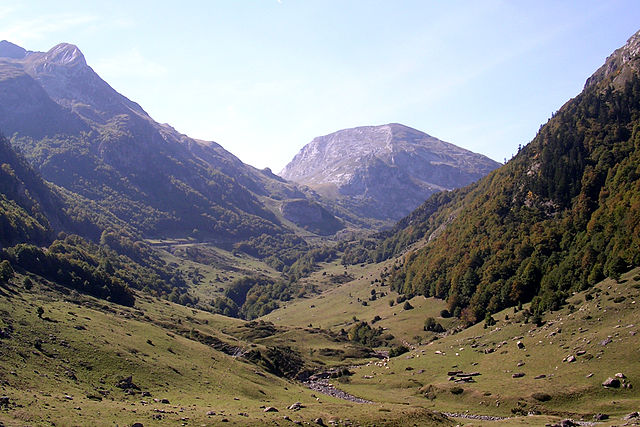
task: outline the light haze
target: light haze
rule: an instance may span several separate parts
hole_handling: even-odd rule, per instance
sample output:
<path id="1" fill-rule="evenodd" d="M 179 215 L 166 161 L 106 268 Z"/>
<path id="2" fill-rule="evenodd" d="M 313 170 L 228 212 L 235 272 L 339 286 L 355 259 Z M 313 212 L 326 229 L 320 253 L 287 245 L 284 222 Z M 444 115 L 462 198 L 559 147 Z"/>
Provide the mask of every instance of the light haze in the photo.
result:
<path id="1" fill-rule="evenodd" d="M 351 127 L 398 122 L 502 162 L 534 137 L 537 130 L 563 103 L 580 92 L 585 80 L 640 27 L 640 1 L 445 1 L 247 0 L 166 2 L 162 1 L 7 1 L 0 2 L 0 39 L 6 39 L 29 50 L 45 51 L 62 41 L 78 45 L 91 67 L 119 92 L 140 104 L 156 121 L 165 122 L 191 137 L 217 141 L 246 163 L 279 171 L 313 137 Z"/>

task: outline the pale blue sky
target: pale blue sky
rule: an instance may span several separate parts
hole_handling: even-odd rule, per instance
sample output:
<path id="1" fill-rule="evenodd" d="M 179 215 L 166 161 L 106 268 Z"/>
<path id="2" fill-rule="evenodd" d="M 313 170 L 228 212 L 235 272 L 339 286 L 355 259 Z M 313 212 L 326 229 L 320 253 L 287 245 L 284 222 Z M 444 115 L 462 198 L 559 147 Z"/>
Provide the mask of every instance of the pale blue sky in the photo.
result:
<path id="1" fill-rule="evenodd" d="M 602 64 L 607 56 L 640 28 L 640 1 L 561 1 L 297 0 L 121 1 L 97 2 L 91 1 L 5 0 L 0 3 L 0 37 L 32 50 L 45 51 L 61 41 L 78 45 L 93 68 L 118 91 L 138 103 L 158 122 L 166 122 L 192 137 L 217 141 L 245 162 L 261 168 L 269 165 L 276 173 L 313 137 L 350 127 L 398 122 L 500 161 L 531 140 L 542 123 L 567 100 L 581 92 L 585 79 Z"/>

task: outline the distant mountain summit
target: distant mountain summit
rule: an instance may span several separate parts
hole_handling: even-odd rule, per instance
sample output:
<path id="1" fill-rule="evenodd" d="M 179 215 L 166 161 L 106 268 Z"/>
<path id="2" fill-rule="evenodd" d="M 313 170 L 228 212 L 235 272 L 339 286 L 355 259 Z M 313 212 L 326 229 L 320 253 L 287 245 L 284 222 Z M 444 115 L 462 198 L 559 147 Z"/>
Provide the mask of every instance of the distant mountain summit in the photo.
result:
<path id="1" fill-rule="evenodd" d="M 282 177 L 310 187 L 325 196 L 338 200 L 343 207 L 353 210 L 359 214 L 381 220 L 397 220 L 408 214 L 434 193 L 443 190 L 449 190 L 467 185 L 479 179 L 498 167 L 498 163 L 484 156 L 461 148 L 404 125 L 393 123 L 380 126 L 368 126 L 342 130 L 325 136 L 318 137 L 304 147 L 280 173 Z"/>

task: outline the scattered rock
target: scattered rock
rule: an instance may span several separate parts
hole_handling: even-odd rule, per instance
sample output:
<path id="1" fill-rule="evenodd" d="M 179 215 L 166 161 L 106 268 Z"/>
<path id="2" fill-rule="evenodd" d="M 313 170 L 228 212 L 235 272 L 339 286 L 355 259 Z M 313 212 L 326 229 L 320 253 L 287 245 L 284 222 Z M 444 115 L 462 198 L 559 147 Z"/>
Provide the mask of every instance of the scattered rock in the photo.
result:
<path id="1" fill-rule="evenodd" d="M 577 351 L 576 354 L 577 356 L 581 356 L 587 353 L 586 352 L 585 350 L 579 350 L 581 351 Z"/>
<path id="2" fill-rule="evenodd" d="M 633 412 L 627 415 L 622 419 L 626 420 L 630 420 L 636 418 L 640 418 L 640 413 L 636 411 L 637 412 Z"/>
<path id="3" fill-rule="evenodd" d="M 535 375 L 534 379 L 541 379 L 546 378 L 546 375 L 545 374 L 541 374 L 536 376 Z"/>
<path id="4" fill-rule="evenodd" d="M 609 338 L 606 338 L 606 339 L 600 342 L 601 347 L 602 346 L 605 346 L 612 342 L 613 341 Z"/>
<path id="5" fill-rule="evenodd" d="M 622 373 L 616 373 L 615 376 L 617 378 L 624 379 L 627 377 Z"/>
<path id="6" fill-rule="evenodd" d="M 170 404 L 170 401 L 166 398 L 164 398 L 160 400 L 160 403 L 165 404 Z"/>
<path id="7" fill-rule="evenodd" d="M 612 378 L 610 377 L 602 383 L 603 388 L 604 387 L 613 388 L 619 388 L 621 384 L 620 380 L 617 378 Z"/>
<path id="8" fill-rule="evenodd" d="M 519 372 L 520 373 L 516 373 L 512 374 L 512 378 L 520 378 L 525 376 L 525 373 Z"/>
<path id="9" fill-rule="evenodd" d="M 324 421 L 323 422 L 322 418 L 318 418 L 314 419 L 315 420 L 313 421 L 317 424 L 321 426 L 325 426 Z"/>
<path id="10" fill-rule="evenodd" d="M 206 413 L 207 416 L 211 416 L 216 415 L 216 412 L 211 410 Z"/>
<path id="11" fill-rule="evenodd" d="M 590 378 L 593 377 L 594 374 L 592 373 L 588 373 L 590 374 L 586 375 L 586 378 Z"/>
<path id="12" fill-rule="evenodd" d="M 264 412 L 280 412 L 274 407 L 269 406 L 264 409 Z"/>
<path id="13" fill-rule="evenodd" d="M 576 357 L 572 355 L 570 355 L 563 359 L 563 362 L 566 362 L 571 363 L 576 361 Z"/>
<path id="14" fill-rule="evenodd" d="M 525 345 L 521 342 L 523 341 L 517 341 L 517 343 L 516 344 L 519 349 L 524 349 L 525 347 Z"/>
<path id="15" fill-rule="evenodd" d="M 138 422 L 137 422 L 133 424 L 132 423 L 131 427 L 144 427 L 142 423 Z"/>
<path id="16" fill-rule="evenodd" d="M 523 362 L 519 362 L 518 364 L 517 362 L 517 367 L 520 367 L 525 365 L 525 363 Z"/>
<path id="17" fill-rule="evenodd" d="M 288 409 L 291 410 L 296 410 L 296 411 L 301 409 L 305 407 L 301 402 L 295 402 L 295 403 L 289 406 Z"/>
<path id="18" fill-rule="evenodd" d="M 609 419 L 609 416 L 606 414 L 599 413 L 594 415 L 594 421 L 603 421 Z"/>

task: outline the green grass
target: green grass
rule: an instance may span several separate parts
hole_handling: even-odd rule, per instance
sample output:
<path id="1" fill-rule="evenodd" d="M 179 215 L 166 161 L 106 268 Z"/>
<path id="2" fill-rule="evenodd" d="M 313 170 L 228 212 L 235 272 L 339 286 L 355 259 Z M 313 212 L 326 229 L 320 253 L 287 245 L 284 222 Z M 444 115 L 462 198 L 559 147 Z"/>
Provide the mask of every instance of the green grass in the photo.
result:
<path id="1" fill-rule="evenodd" d="M 8 338 L 0 339 L 0 394 L 10 398 L 10 407 L 0 410 L 0 421 L 6 425 L 126 425 L 138 422 L 148 425 L 175 425 L 182 422 L 191 425 L 216 425 L 225 417 L 231 425 L 262 425 L 281 420 L 285 414 L 293 420 L 309 422 L 318 417 L 328 420 L 360 420 L 363 425 L 404 425 L 404 420 L 419 419 L 426 423 L 441 419 L 419 408 L 393 408 L 392 413 L 371 411 L 370 407 L 314 393 L 297 382 L 273 376 L 255 364 L 230 356 L 190 338 L 191 329 L 212 336 L 243 349 L 260 348 L 266 345 L 289 344 L 300 351 L 342 346 L 323 333 L 299 328 L 284 328 L 275 335 L 259 340 L 242 340 L 241 335 L 245 322 L 184 307 L 139 294 L 134 308 L 127 308 L 76 294 L 63 294 L 35 278 L 36 284 L 29 292 L 19 287 L 22 278 L 19 274 L 10 285 L 0 288 L 0 328 L 11 331 Z M 116 386 L 119 380 L 132 375 L 134 383 L 152 396 L 128 395 Z M 317 365 L 340 362 L 338 358 L 315 357 Z M 285 409 L 297 400 L 306 407 L 298 412 Z M 279 413 L 264 413 L 263 406 L 275 406 Z M 38 317 L 37 306 L 45 309 L 42 318 Z M 169 404 L 157 403 L 153 399 L 169 399 Z"/>

